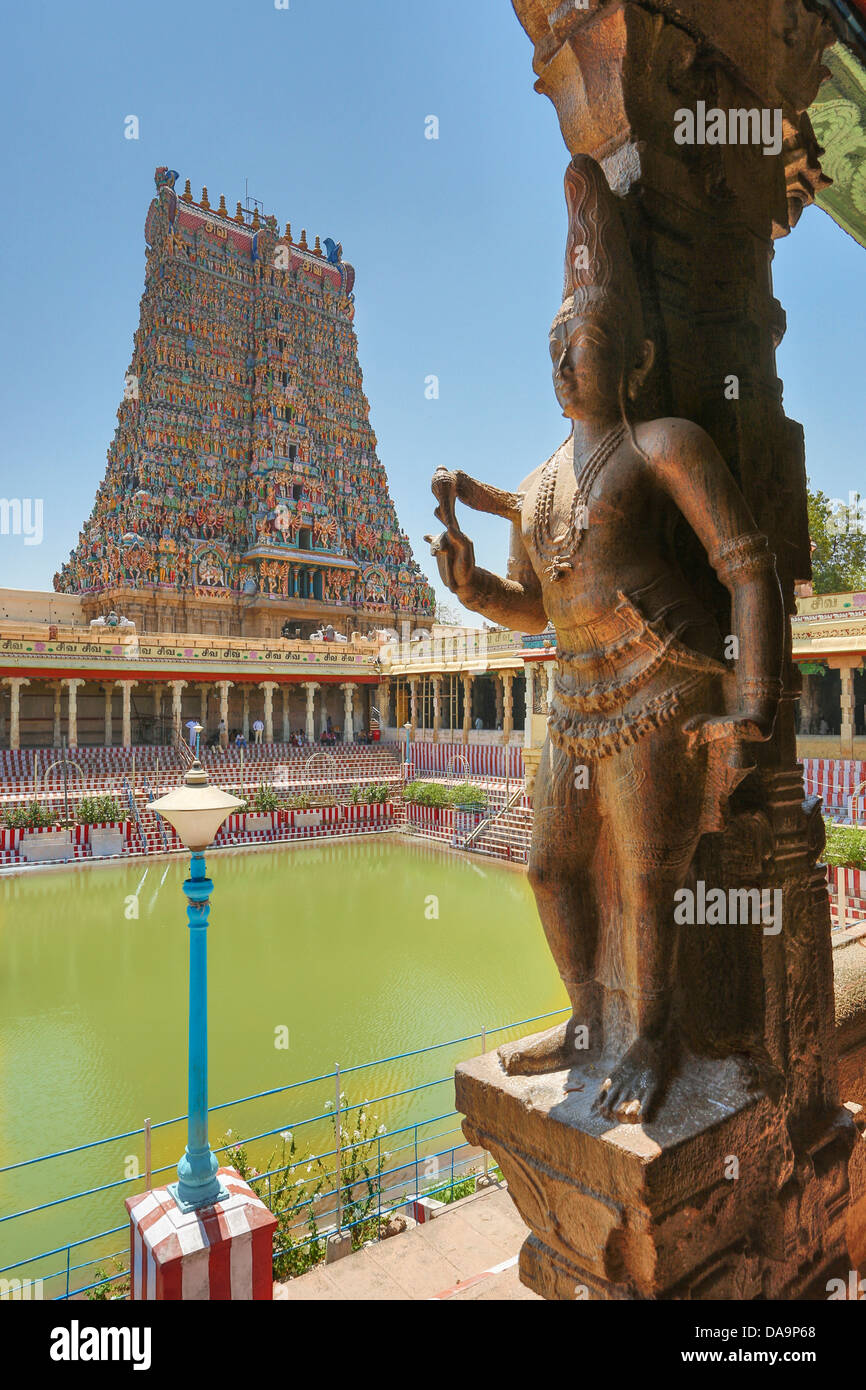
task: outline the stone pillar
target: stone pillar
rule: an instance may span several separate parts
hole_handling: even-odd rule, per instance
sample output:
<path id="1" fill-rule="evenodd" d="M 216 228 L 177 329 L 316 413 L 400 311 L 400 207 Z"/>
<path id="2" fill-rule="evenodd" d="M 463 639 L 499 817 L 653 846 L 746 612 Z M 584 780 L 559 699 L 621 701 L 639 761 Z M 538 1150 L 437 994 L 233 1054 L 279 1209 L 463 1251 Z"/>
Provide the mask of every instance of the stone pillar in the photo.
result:
<path id="1" fill-rule="evenodd" d="M 311 744 L 316 742 L 315 721 L 315 692 L 320 688 L 317 682 L 304 682 L 303 686 L 306 693 L 306 741 Z"/>
<path id="2" fill-rule="evenodd" d="M 840 755 L 842 759 L 854 759 L 855 720 L 854 701 L 854 670 L 859 667 L 861 660 L 859 656 L 848 661 L 842 660 L 832 662 L 833 667 L 840 670 L 841 688 L 840 692 L 841 714 L 841 742 Z"/>
<path id="3" fill-rule="evenodd" d="M 380 681 L 377 688 L 377 706 L 379 710 L 380 722 L 380 726 L 383 730 L 390 725 L 390 682 L 386 679 Z"/>
<path id="4" fill-rule="evenodd" d="M 20 696 L 22 687 L 30 684 L 29 678 L 20 677 L 5 677 L 2 682 L 10 687 L 10 709 L 9 746 L 12 751 L 20 748 Z"/>
<path id="5" fill-rule="evenodd" d="M 433 696 L 433 741 L 438 742 L 440 737 L 441 721 L 441 693 L 442 677 L 438 675 L 432 675 L 431 681 Z"/>
<path id="6" fill-rule="evenodd" d="M 819 725 L 821 701 L 821 684 L 822 676 L 818 674 L 803 672 L 801 667 L 799 674 L 801 682 L 800 711 L 801 733 L 806 736 L 817 731 Z"/>
<path id="7" fill-rule="evenodd" d="M 273 712 L 273 700 L 274 692 L 278 687 L 276 682 L 264 682 L 259 684 L 264 694 L 264 714 L 263 718 L 264 726 L 263 738 L 266 743 L 273 743 L 274 739 Z"/>
<path id="8" fill-rule="evenodd" d="M 59 680 L 53 683 L 53 720 L 52 743 L 53 748 L 60 749 L 62 742 L 62 682 Z"/>
<path id="9" fill-rule="evenodd" d="M 244 739 L 249 743 L 250 733 L 250 692 L 248 684 L 244 684 L 242 688 L 242 731 Z"/>
<path id="10" fill-rule="evenodd" d="M 114 691 L 114 682 L 109 682 L 104 687 L 104 746 L 109 749 L 112 745 L 113 736 L 112 717 L 112 707 Z"/>
<path id="11" fill-rule="evenodd" d="M 216 1174 L 228 1196 L 194 1213 L 182 1213 L 169 1187 L 158 1188 L 124 1199 L 130 1220 L 131 1276 L 131 1301 L 271 1301 L 273 1297 L 273 1239 L 278 1220 L 234 1169 L 223 1167 Z"/>
<path id="12" fill-rule="evenodd" d="M 234 682 L 224 680 L 216 683 L 220 698 L 220 741 L 221 747 L 226 748 L 228 744 L 229 732 L 228 726 L 229 714 L 229 692 Z"/>
<path id="13" fill-rule="evenodd" d="M 546 671 L 547 693 L 546 691 L 548 710 L 552 706 L 554 695 L 556 673 L 557 671 L 557 662 L 555 659 L 547 662 Z"/>
<path id="14" fill-rule="evenodd" d="M 355 683 L 344 683 L 340 685 L 344 693 L 344 717 L 343 740 L 344 744 L 352 743 L 354 737 L 354 719 L 353 702 L 355 687 Z"/>
<path id="15" fill-rule="evenodd" d="M 82 678 L 65 678 L 63 682 L 68 688 L 67 734 L 67 744 L 70 749 L 78 747 L 77 704 L 78 688 L 86 683 Z"/>
<path id="16" fill-rule="evenodd" d="M 156 735 L 157 741 L 161 743 L 162 739 L 162 717 L 163 687 L 160 683 L 156 683 L 153 687 L 152 697 L 153 701 L 153 713 L 156 729 Z"/>
<path id="17" fill-rule="evenodd" d="M 500 675 L 503 692 L 503 706 L 502 723 L 503 727 L 502 740 L 503 744 L 508 745 L 513 728 L 513 687 L 514 671 L 502 671 Z"/>
<path id="18" fill-rule="evenodd" d="M 650 1123 L 600 1123 L 592 1108 L 609 1059 L 592 1064 L 564 1047 L 561 1068 L 550 1037 L 538 1046 L 551 1068 L 535 1076 L 523 1042 L 501 1059 L 489 1053 L 458 1067 L 456 1097 L 467 1140 L 493 1153 L 530 1233 L 520 1255 L 520 1277 L 546 1298 L 796 1301 L 827 1298 L 829 1278 L 845 1279 L 853 1266 L 844 1244 L 855 1124 L 840 1102 L 826 874 L 816 865 L 825 837 L 818 807 L 803 804 L 801 772 L 796 761 L 789 634 L 783 672 L 785 688 L 771 739 L 748 747 L 752 781 L 731 796 L 724 828 L 703 837 L 695 856 L 693 881 L 772 895 L 773 917 L 733 931 L 686 927 L 680 935 L 678 1035 L 713 1033 L 723 1044 L 720 1056 L 672 1061 L 674 1078 Z M 707 0 L 613 0 L 585 7 L 548 0 L 512 0 L 533 45 L 536 88 L 554 101 L 568 152 L 596 157 L 616 195 L 633 254 L 647 337 L 655 342 L 656 366 L 643 383 L 634 377 L 631 411 L 638 422 L 678 416 L 708 432 L 745 496 L 758 531 L 768 538 L 788 612 L 794 611 L 794 585 L 811 575 L 802 430 L 785 416 L 774 357 L 786 325 L 770 277 L 774 236 L 786 235 L 822 180 L 807 111 L 822 79 L 822 54 L 835 35 L 823 16 L 799 0 L 740 0 L 734 7 Z M 674 138 L 709 111 L 781 114 L 778 150 L 735 136 L 718 145 Z M 709 560 L 694 533 L 685 531 L 678 555 L 686 582 L 707 596 L 722 635 L 731 633 L 729 600 L 719 586 L 711 593 Z M 733 1055 L 731 1041 L 744 1038 L 767 1080 L 755 1089 Z M 678 768 L 654 767 L 641 794 L 649 802 L 655 780 L 691 776 L 685 757 Z M 648 858 L 645 867 L 650 889 L 666 866 Z M 595 1028 L 591 990 L 578 1008 Z M 844 720 L 853 727 L 852 699 L 845 693 Z"/>
<path id="19" fill-rule="evenodd" d="M 207 733 L 208 707 L 208 688 L 206 684 L 200 685 L 200 707 L 199 722 L 202 726 L 203 730 Z"/>
<path id="20" fill-rule="evenodd" d="M 495 704 L 495 724 L 497 728 L 503 726 L 504 718 L 504 673 L 497 672 L 492 674 L 494 686 Z"/>
<path id="21" fill-rule="evenodd" d="M 474 677 L 471 673 L 463 672 L 460 677 L 463 684 L 464 703 L 462 730 L 462 740 L 465 745 L 469 743 L 469 736 L 472 725 L 472 692 Z"/>
<path id="22" fill-rule="evenodd" d="M 139 683 L 133 680 L 122 680 L 117 683 L 122 692 L 122 746 L 129 749 L 132 743 L 131 732 L 131 689 Z"/>
<path id="23" fill-rule="evenodd" d="M 524 746 L 530 749 L 533 745 L 533 725 L 535 678 L 535 663 L 527 661 L 524 665 L 525 677 L 525 705 Z"/>
<path id="24" fill-rule="evenodd" d="M 291 684 L 282 684 L 281 689 L 282 713 L 282 739 L 283 743 L 289 743 L 291 736 L 290 713 L 289 705 L 290 701 Z"/>
<path id="25" fill-rule="evenodd" d="M 408 682 L 410 693 L 410 711 L 409 722 L 411 726 L 411 735 L 414 740 L 418 725 L 418 677 L 408 677 Z"/>
<path id="26" fill-rule="evenodd" d="M 176 744 L 182 737 L 182 693 L 188 682 L 184 680 L 173 680 L 169 682 L 172 693 L 172 718 L 173 740 Z"/>

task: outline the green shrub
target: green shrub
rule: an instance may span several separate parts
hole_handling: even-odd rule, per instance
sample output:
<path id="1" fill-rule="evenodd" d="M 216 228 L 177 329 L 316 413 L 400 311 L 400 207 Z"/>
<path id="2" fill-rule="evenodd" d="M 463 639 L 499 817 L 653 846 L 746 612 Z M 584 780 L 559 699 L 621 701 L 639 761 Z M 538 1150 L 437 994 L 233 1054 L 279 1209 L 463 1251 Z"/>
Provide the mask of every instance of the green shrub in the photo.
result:
<path id="1" fill-rule="evenodd" d="M 386 802 L 390 799 L 390 790 L 387 783 L 373 784 L 364 791 L 361 798 L 364 804 L 382 804 Z"/>
<path id="2" fill-rule="evenodd" d="M 310 795 L 306 792 L 302 792 L 288 796 L 286 800 L 285 804 L 288 809 L 295 810 L 305 810 L 309 808 L 310 804 Z"/>
<path id="3" fill-rule="evenodd" d="M 845 826 L 826 820 L 827 843 L 823 858 L 828 865 L 853 867 L 859 869 L 866 869 L 866 828 L 857 826 Z"/>
<path id="4" fill-rule="evenodd" d="M 77 819 L 80 825 L 89 825 L 110 822 L 116 822 L 122 819 L 121 807 L 115 797 L 108 794 L 81 797 L 77 811 Z"/>
<path id="5" fill-rule="evenodd" d="M 51 826 L 56 823 L 54 816 L 50 813 L 36 801 L 33 801 L 26 806 L 8 810 L 4 814 L 4 822 L 8 827 L 13 828 L 31 829 Z"/>
<path id="6" fill-rule="evenodd" d="M 298 1276 L 324 1259 L 326 1242 L 318 1230 L 318 1213 L 323 1210 L 331 1223 L 335 1196 L 335 1163 L 336 1117 L 330 1114 L 332 1134 L 330 1154 L 299 1156 L 293 1135 L 287 1131 L 280 1136 L 280 1145 L 272 1152 L 263 1169 L 253 1166 L 244 1139 L 231 1140 L 231 1131 L 217 1144 L 221 1162 L 237 1170 L 278 1219 L 274 1242 L 274 1276 L 279 1280 Z M 346 1096 L 341 1093 L 341 1207 L 343 1228 L 350 1228 L 353 1249 L 359 1250 L 365 1241 L 378 1236 L 378 1211 L 381 1200 L 381 1180 L 388 1154 L 383 1148 L 381 1137 L 385 1131 L 367 1105 L 349 1107 Z M 325 1109 L 334 1110 L 329 1102 Z"/>
<path id="7" fill-rule="evenodd" d="M 276 811 L 280 808 L 280 800 L 273 785 L 261 783 L 254 794 L 251 803 L 252 808 L 258 813 L 268 813 Z"/>
<path id="8" fill-rule="evenodd" d="M 454 787 L 448 787 L 436 782 L 428 782 L 415 780 L 403 788 L 403 800 L 416 804 L 431 807 L 471 806 L 479 810 L 485 809 L 487 804 L 487 796 L 485 791 L 471 783 L 465 782 Z"/>

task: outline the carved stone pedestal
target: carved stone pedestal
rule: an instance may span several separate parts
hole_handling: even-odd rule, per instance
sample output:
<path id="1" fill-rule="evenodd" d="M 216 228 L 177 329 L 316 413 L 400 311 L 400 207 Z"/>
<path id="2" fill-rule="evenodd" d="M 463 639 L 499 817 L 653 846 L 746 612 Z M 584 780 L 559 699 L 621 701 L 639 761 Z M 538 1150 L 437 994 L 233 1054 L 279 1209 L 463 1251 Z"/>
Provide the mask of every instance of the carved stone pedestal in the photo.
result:
<path id="1" fill-rule="evenodd" d="M 845 1241 L 849 1157 L 853 1135 L 852 1117 L 842 1108 L 816 1124 L 797 1164 L 779 1106 L 765 1096 L 749 1095 L 737 1060 L 687 1059 L 674 1079 L 656 1120 L 646 1125 L 613 1124 L 592 1112 L 592 1103 L 606 1074 L 600 1062 L 536 1077 L 509 1077 L 493 1052 L 457 1067 L 457 1108 L 467 1116 L 462 1127 L 468 1141 L 491 1152 L 499 1163 L 517 1208 L 532 1232 L 520 1252 L 520 1277 L 525 1284 L 546 1299 L 826 1299 L 829 1278 L 846 1278 L 850 1267 Z"/>

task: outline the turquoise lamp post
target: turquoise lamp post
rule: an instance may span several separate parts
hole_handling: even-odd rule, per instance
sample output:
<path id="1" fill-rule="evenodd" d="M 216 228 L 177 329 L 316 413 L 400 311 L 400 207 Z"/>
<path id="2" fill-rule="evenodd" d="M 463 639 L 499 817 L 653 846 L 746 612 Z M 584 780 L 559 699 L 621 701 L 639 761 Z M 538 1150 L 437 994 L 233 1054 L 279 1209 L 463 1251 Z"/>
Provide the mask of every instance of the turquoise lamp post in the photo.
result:
<path id="1" fill-rule="evenodd" d="M 218 1160 L 208 1142 L 207 929 L 213 883 L 207 878 L 204 852 L 229 814 L 243 804 L 238 798 L 208 783 L 207 775 L 197 758 L 185 773 L 184 785 L 148 805 L 171 823 L 191 857 L 190 875 L 182 885 L 188 901 L 189 954 L 188 1139 L 186 1150 L 178 1165 L 178 1182 L 169 1188 L 179 1208 L 186 1212 L 223 1200 L 229 1195 L 218 1180 Z"/>
<path id="2" fill-rule="evenodd" d="M 405 735 L 404 768 L 408 768 L 410 759 L 409 755 L 411 734 L 412 728 L 411 723 L 408 722 L 403 726 Z M 408 777 L 408 773 L 404 774 Z"/>

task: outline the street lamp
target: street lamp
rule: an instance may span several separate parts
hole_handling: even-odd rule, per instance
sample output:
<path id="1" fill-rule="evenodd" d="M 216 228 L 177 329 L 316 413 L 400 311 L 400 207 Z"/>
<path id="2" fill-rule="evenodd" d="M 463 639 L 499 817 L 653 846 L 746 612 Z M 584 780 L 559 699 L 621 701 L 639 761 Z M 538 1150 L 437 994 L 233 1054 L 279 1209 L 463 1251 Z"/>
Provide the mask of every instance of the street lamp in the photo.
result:
<path id="1" fill-rule="evenodd" d="M 149 808 L 164 817 L 171 824 L 191 856 L 190 875 L 182 886 L 188 900 L 187 912 L 190 931 L 189 966 L 188 1123 L 188 1144 L 178 1166 L 178 1182 L 169 1188 L 180 1210 L 187 1212 L 225 1199 L 228 1195 L 217 1178 L 219 1162 L 209 1145 L 207 1127 L 208 1086 L 207 1021 L 207 928 L 213 884 L 206 876 L 204 852 L 230 813 L 243 804 L 237 797 L 209 784 L 207 776 L 197 757 L 186 772 L 183 785 L 149 804 Z"/>
<path id="2" fill-rule="evenodd" d="M 412 727 L 411 722 L 407 722 L 403 727 L 406 736 L 405 741 L 404 764 L 404 769 L 408 769 L 409 763 L 409 750 Z M 408 779 L 408 770 L 404 774 Z"/>

